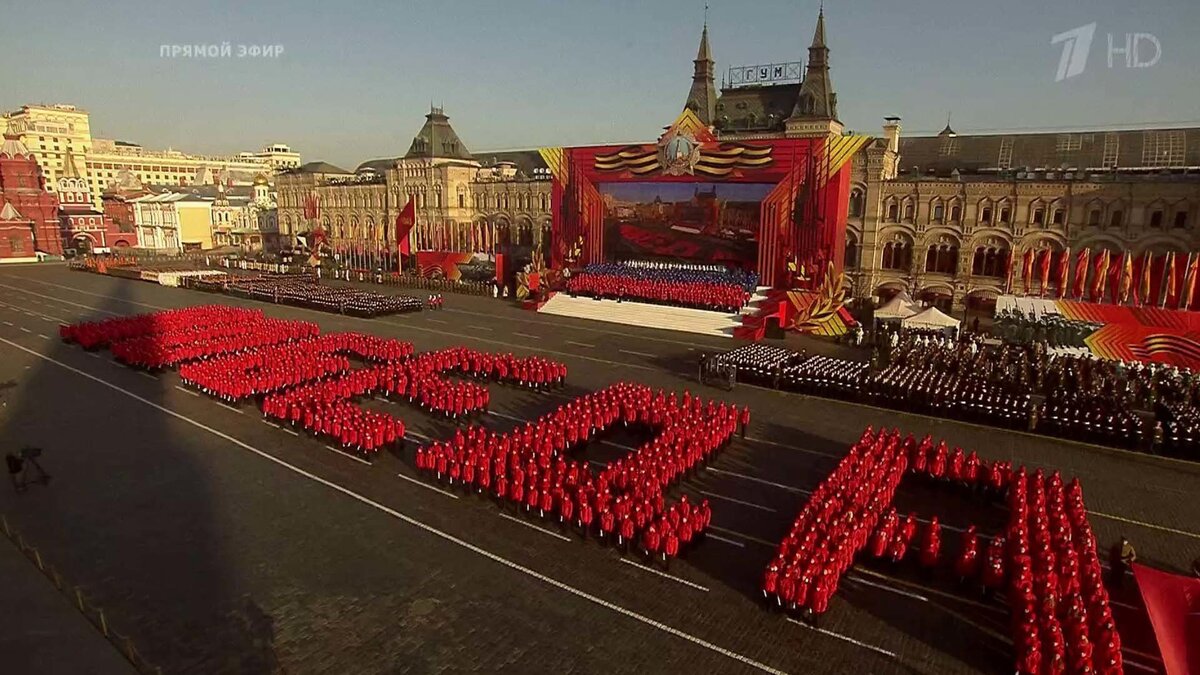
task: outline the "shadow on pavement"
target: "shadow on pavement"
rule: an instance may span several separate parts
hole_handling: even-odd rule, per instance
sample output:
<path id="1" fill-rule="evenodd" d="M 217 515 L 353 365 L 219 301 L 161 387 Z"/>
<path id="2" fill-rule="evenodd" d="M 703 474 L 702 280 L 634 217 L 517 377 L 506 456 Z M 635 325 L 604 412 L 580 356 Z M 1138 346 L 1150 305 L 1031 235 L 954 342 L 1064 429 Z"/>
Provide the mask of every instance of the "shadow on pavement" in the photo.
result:
<path id="1" fill-rule="evenodd" d="M 272 620 L 259 603 L 239 590 L 237 562 L 224 555 L 233 505 L 221 503 L 222 481 L 201 451 L 226 444 L 146 404 L 50 361 L 39 359 L 8 345 L 1 345 L 7 362 L 24 364 L 15 387 L 4 393 L 9 402 L 0 424 L 6 451 L 28 445 L 43 447 L 42 464 L 55 479 L 47 486 L 36 485 L 20 495 L 7 488 L 0 490 L 0 508 L 57 565 L 65 578 L 82 587 L 90 602 L 104 608 L 111 627 L 131 637 L 147 661 L 169 672 L 211 673 L 216 672 L 269 673 L 280 669 L 274 656 Z M 105 350 L 92 359 L 79 347 L 54 339 L 36 346 L 50 358 L 134 392 L 153 403 L 172 409 L 168 383 L 151 381 L 112 361 Z M 124 300 L 133 284 L 122 284 L 121 294 L 101 307 L 117 314 L 132 313 Z M 109 316 L 93 310 L 91 319 Z"/>

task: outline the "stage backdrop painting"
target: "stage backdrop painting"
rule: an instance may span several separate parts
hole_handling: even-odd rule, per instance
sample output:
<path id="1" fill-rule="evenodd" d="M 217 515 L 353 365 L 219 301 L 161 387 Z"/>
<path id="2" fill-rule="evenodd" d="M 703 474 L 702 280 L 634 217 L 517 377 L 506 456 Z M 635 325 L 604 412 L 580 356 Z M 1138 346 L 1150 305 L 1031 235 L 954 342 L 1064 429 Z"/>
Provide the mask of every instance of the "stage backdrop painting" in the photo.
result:
<path id="1" fill-rule="evenodd" d="M 562 268 L 570 246 L 580 247 L 580 263 L 604 262 L 629 253 L 609 247 L 616 235 L 605 231 L 613 220 L 631 236 L 638 251 L 667 249 L 671 258 L 692 250 L 697 256 L 733 256 L 737 261 L 752 260 L 764 284 L 781 288 L 815 288 L 828 264 L 833 263 L 836 277 L 841 273 L 848 201 L 850 158 L 871 139 L 863 136 L 791 139 L 719 140 L 690 110 L 685 110 L 654 144 L 540 149 L 541 155 L 553 174 L 553 240 L 559 244 L 551 251 L 553 267 Z M 663 229 L 660 223 L 621 222 L 607 207 L 624 184 L 681 184 L 684 198 L 695 199 L 704 191 L 718 190 L 714 200 L 736 204 L 755 203 L 730 210 L 754 208 L 758 225 L 731 239 L 718 233 L 689 233 L 686 226 Z M 678 201 L 680 196 L 672 193 L 663 198 Z M 634 203 L 645 196 L 625 200 Z"/>
<path id="2" fill-rule="evenodd" d="M 598 187 L 605 207 L 605 251 L 614 259 L 664 259 L 708 263 L 718 263 L 747 268 L 755 267 L 761 202 L 774 186 L 767 184 L 688 182 L 648 182 L 600 183 Z"/>

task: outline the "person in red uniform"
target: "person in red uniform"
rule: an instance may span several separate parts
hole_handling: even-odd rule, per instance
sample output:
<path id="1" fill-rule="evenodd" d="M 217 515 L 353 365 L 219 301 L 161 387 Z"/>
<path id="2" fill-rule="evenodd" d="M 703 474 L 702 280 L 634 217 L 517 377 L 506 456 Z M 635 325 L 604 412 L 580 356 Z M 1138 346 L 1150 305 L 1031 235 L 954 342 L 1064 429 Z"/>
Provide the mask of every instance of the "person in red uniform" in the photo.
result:
<path id="1" fill-rule="evenodd" d="M 997 535 L 989 544 L 986 551 L 986 557 L 982 575 L 982 583 L 986 594 L 990 595 L 1002 587 L 1005 577 L 1005 566 L 1004 562 L 1005 552 L 1005 538 Z"/>
<path id="2" fill-rule="evenodd" d="M 976 532 L 976 528 L 973 524 L 962 535 L 959 552 L 954 564 L 955 572 L 960 584 L 965 583 L 970 579 L 975 579 L 979 572 L 978 543 L 978 536 Z"/>
<path id="3" fill-rule="evenodd" d="M 882 559 L 888 552 L 889 544 L 895 536 L 898 519 L 896 509 L 893 507 L 882 517 L 876 529 L 872 534 L 870 548 L 870 553 L 874 558 Z"/>
<path id="4" fill-rule="evenodd" d="M 941 541 L 941 527 L 937 516 L 933 516 L 932 520 L 925 529 L 924 535 L 922 539 L 919 560 L 921 566 L 927 570 L 932 570 L 937 564 L 940 553 Z"/>

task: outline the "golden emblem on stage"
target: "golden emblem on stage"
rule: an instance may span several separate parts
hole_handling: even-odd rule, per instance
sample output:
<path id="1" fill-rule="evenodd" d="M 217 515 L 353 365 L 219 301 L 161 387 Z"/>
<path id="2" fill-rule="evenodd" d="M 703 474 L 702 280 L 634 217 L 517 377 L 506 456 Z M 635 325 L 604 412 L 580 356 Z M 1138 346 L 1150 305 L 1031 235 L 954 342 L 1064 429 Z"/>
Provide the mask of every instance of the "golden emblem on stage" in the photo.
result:
<path id="1" fill-rule="evenodd" d="M 792 326 L 800 332 L 814 332 L 822 334 L 844 334 L 845 328 L 838 319 L 838 314 L 845 302 L 846 282 L 844 273 L 834 274 L 834 264 L 829 262 L 823 282 L 815 294 L 797 291 L 788 291 L 788 297 L 797 311 Z M 837 327 L 841 327 L 841 331 L 831 330 Z"/>
<path id="2" fill-rule="evenodd" d="M 663 136 L 659 144 L 658 157 L 663 173 L 667 175 L 694 175 L 696 166 L 701 158 L 701 144 L 694 136 L 679 128 L 674 128 Z"/>

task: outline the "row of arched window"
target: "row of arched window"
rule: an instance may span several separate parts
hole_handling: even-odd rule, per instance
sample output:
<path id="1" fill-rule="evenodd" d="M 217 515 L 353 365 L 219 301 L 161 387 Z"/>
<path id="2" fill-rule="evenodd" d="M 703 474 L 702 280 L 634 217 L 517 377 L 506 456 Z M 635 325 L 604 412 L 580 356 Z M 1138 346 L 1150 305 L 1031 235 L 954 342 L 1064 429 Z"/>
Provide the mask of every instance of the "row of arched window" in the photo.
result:
<path id="1" fill-rule="evenodd" d="M 1157 202 L 1146 207 L 1144 225 L 1152 229 L 1186 229 L 1191 225 L 1190 204 L 1183 202 L 1173 205 Z M 1087 226 L 1103 228 L 1119 228 L 1125 225 L 1125 211 L 1120 201 L 1110 204 L 1092 202 L 1087 205 Z M 1059 199 L 1047 203 L 1037 199 L 1029 207 L 1029 224 L 1042 227 L 1065 225 L 1068 211 Z M 995 200 L 985 199 L 978 204 L 978 222 L 982 225 L 1007 225 L 1013 222 L 1013 209 L 1008 199 Z M 896 223 L 914 223 L 916 216 L 916 204 L 913 198 L 892 198 L 886 201 L 884 209 L 884 221 Z M 938 197 L 930 202 L 930 224 L 960 223 L 963 216 L 962 206 L 958 199 L 949 200 L 948 204 Z M 860 218 L 865 212 L 865 195 L 861 189 L 853 189 L 849 201 L 849 215 Z"/>
<path id="2" fill-rule="evenodd" d="M 533 210 L 548 211 L 549 200 L 546 194 L 540 194 L 536 195 L 524 193 L 509 194 L 505 193 L 496 194 L 486 193 L 476 193 L 475 198 L 475 208 L 488 209 L 529 211 Z M 460 202 L 460 208 L 464 205 Z"/>

